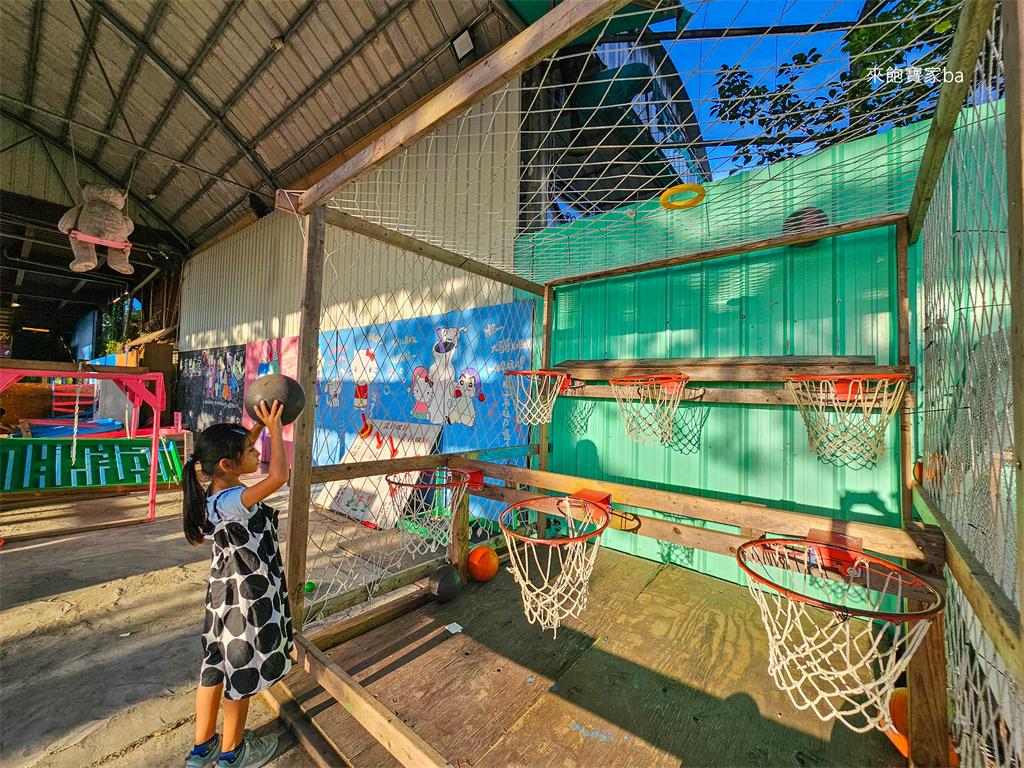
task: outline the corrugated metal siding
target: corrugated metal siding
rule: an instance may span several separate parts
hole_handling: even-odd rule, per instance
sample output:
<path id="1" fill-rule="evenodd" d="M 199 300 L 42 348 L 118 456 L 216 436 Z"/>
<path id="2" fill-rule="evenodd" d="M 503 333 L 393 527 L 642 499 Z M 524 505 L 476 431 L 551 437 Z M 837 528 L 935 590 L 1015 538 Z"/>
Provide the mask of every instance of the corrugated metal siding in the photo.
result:
<path id="1" fill-rule="evenodd" d="M 188 351 L 294 336 L 299 332 L 299 309 L 301 294 L 303 237 L 300 222 L 293 214 L 275 212 L 188 261 L 183 272 L 182 303 L 179 337 L 179 350 Z"/>
<path id="2" fill-rule="evenodd" d="M 879 365 L 895 364 L 895 231 L 892 227 L 829 239 L 807 248 L 792 247 L 568 287 L 557 292 L 552 362 L 573 359 L 785 355 L 874 355 Z M 809 451 L 804 423 L 795 408 L 711 405 L 697 453 L 685 454 L 660 446 L 646 447 L 626 439 L 622 418 L 614 401 L 598 401 L 585 434 L 578 437 L 563 428 L 572 400 L 561 398 L 554 413 L 552 471 L 681 491 L 714 498 L 753 502 L 835 518 L 896 526 L 900 524 L 897 432 L 894 424 L 888 430 L 885 459 L 873 470 L 854 470 L 823 465 Z M 730 579 L 739 578 L 734 561 L 611 531 L 606 544 L 645 556 L 691 566 Z"/>

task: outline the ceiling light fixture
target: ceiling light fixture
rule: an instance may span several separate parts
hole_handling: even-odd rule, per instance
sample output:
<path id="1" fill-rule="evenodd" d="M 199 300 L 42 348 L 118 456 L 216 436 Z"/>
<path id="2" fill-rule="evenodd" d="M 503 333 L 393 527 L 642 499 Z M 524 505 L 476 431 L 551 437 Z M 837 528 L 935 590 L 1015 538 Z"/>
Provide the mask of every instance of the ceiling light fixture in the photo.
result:
<path id="1" fill-rule="evenodd" d="M 17 308 L 21 306 L 20 303 L 16 302 L 17 301 L 12 301 L 10 306 L 12 307 L 10 308 Z"/>
<path id="2" fill-rule="evenodd" d="M 22 327 L 22 331 L 34 332 L 39 333 L 49 333 L 50 331 L 49 329 L 30 327 Z"/>
<path id="3" fill-rule="evenodd" d="M 469 29 L 465 29 L 459 36 L 455 38 L 452 44 L 457 60 L 461 60 L 474 51 L 474 44 Z"/>

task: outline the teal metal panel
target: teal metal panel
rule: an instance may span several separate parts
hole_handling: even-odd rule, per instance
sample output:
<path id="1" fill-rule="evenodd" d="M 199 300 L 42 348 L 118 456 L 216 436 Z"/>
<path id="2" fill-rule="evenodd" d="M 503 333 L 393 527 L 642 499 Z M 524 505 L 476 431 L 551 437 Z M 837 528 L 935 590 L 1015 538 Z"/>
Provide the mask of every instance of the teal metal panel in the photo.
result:
<path id="1" fill-rule="evenodd" d="M 789 247 L 609 280 L 571 285 L 557 291 L 552 362 L 574 359 L 840 354 L 875 356 L 878 364 L 895 364 L 895 229 L 886 228 L 824 240 L 808 247 Z M 551 471 L 738 501 L 748 501 L 835 518 L 898 526 L 900 522 L 897 430 L 894 423 L 888 431 L 885 457 L 874 470 L 857 470 L 821 464 L 809 451 L 804 423 L 795 408 L 708 405 L 708 416 L 700 436 L 700 450 L 690 453 L 659 446 L 643 446 L 628 439 L 615 401 L 598 401 L 584 435 L 573 435 L 565 425 L 572 399 L 559 399 L 552 423 Z M 679 564 L 734 581 L 740 577 L 733 560 L 619 532 L 608 532 L 604 545 L 652 559 Z M 733 533 L 739 529 L 697 523 Z"/>

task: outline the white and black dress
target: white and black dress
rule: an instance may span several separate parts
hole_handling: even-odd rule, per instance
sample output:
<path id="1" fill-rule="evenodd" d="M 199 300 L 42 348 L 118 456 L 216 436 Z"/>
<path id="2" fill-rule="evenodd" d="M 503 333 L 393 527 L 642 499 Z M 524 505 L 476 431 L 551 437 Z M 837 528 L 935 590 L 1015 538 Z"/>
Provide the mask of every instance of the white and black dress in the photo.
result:
<path id="1" fill-rule="evenodd" d="M 238 486 L 214 494 L 207 499 L 207 516 L 213 528 L 213 550 L 206 604 L 206 613 L 202 644 L 204 654 L 199 685 L 214 686 L 224 683 L 224 697 L 230 700 L 242 699 L 264 690 L 283 677 L 291 668 L 292 628 L 282 563 L 277 537 L 278 511 L 260 501 L 249 510 L 242 504 L 241 495 L 245 488 Z"/>

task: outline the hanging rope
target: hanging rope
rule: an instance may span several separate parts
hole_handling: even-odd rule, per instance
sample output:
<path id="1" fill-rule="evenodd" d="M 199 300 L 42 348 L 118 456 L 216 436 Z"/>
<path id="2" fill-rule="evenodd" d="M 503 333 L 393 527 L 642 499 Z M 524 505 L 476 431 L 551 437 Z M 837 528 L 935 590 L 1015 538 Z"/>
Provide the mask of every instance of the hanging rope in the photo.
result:
<path id="1" fill-rule="evenodd" d="M 79 422 L 80 399 L 84 381 L 81 377 L 79 377 L 76 392 L 76 396 L 73 423 L 73 431 L 71 451 L 71 464 L 73 468 L 76 465 L 77 453 L 77 445 Z M 79 362 L 78 370 L 80 375 L 83 368 L 83 362 Z"/>

